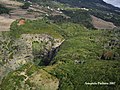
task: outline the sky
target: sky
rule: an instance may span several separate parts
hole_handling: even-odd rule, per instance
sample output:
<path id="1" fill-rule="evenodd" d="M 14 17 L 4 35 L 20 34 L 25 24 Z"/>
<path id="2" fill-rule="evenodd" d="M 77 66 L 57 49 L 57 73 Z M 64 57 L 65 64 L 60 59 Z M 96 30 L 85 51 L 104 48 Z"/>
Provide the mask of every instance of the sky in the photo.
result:
<path id="1" fill-rule="evenodd" d="M 120 7 L 120 0 L 102 0 L 113 5 L 117 7 Z"/>

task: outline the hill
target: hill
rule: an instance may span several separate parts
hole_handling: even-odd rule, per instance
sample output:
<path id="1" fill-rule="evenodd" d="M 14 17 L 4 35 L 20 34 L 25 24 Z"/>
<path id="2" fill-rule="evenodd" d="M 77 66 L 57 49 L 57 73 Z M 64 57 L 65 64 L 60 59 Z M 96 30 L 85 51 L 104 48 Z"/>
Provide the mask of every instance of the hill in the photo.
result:
<path id="1" fill-rule="evenodd" d="M 118 8 L 106 3 L 102 0 L 85 0 L 87 1 L 83 0 L 57 0 L 58 2 L 65 3 L 69 4 L 74 7 L 75 6 L 79 7 L 86 8 L 90 9 L 90 13 L 93 15 L 95 15 L 95 16 L 107 21 L 113 22 L 115 25 L 120 26 L 119 24 L 120 20 L 120 8 Z M 118 18 L 115 18 L 116 17 Z"/>
<path id="2" fill-rule="evenodd" d="M 101 19 L 106 21 L 111 22 L 116 26 L 120 26 L 119 21 L 120 23 L 120 9 L 116 7 L 115 7 L 112 5 L 108 4 L 102 0 L 86 0 L 88 1 L 82 0 L 46 0 L 48 1 L 44 0 L 31 0 L 31 2 L 35 3 L 42 6 L 48 6 L 54 9 L 54 8 L 56 9 L 60 8 L 61 10 L 59 11 L 61 11 L 69 7 L 70 8 L 79 8 L 88 10 L 87 13 L 91 15 L 95 16 Z M 24 1 L 22 0 L 17 0 L 20 1 Z M 83 21 L 82 23 L 84 23 Z"/>
<path id="3" fill-rule="evenodd" d="M 120 15 L 119 8 L 117 8 L 100 0 L 40 0 L 16 0 L 24 4 L 20 6 L 16 6 L 9 4 L 2 4 L 3 8 L 11 10 L 7 13 L 3 13 L 0 15 L 2 21 L 0 21 L 0 67 L 0 90 L 120 90 L 120 29 Z M 6 31 L 3 30 L 6 30 L 2 27 L 9 23 L 10 29 Z M 12 22 L 13 18 L 15 21 Z"/>

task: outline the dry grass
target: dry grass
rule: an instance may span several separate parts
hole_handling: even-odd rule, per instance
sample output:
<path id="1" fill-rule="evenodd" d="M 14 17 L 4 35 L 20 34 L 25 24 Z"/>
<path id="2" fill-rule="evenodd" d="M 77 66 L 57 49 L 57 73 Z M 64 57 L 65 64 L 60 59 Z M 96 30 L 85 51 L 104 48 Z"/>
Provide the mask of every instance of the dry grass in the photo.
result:
<path id="1" fill-rule="evenodd" d="M 58 90 L 59 82 L 59 80 L 55 77 L 49 74 L 45 71 L 43 70 L 39 70 L 39 72 L 38 72 L 29 78 L 30 82 L 35 85 L 37 86 L 35 87 L 37 87 L 41 90 Z"/>
<path id="2" fill-rule="evenodd" d="M 0 16 L 0 31 L 9 31 L 10 29 L 10 27 L 11 23 L 15 20 L 13 19 L 7 18 L 3 16 Z"/>
<path id="3" fill-rule="evenodd" d="M 23 4 L 14 0 L 0 0 L 0 3 L 3 4 L 16 6 L 20 6 L 23 5 Z"/>
<path id="4" fill-rule="evenodd" d="M 94 16 L 90 16 L 92 17 L 92 22 L 95 28 L 100 29 L 112 29 L 116 27 L 112 22 L 108 22 Z"/>

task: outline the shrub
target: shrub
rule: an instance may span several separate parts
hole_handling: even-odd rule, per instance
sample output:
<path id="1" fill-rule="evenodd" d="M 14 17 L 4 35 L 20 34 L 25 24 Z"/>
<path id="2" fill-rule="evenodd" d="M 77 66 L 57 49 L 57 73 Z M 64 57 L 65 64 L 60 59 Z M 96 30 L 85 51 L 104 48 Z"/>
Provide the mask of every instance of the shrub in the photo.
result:
<path id="1" fill-rule="evenodd" d="M 9 9 L 4 6 L 0 4 L 0 14 L 6 13 L 7 15 L 9 13 L 10 9 Z"/>
<path id="2" fill-rule="evenodd" d="M 30 5 L 30 3 L 26 2 L 25 2 L 23 6 L 20 7 L 23 9 L 28 9 Z"/>

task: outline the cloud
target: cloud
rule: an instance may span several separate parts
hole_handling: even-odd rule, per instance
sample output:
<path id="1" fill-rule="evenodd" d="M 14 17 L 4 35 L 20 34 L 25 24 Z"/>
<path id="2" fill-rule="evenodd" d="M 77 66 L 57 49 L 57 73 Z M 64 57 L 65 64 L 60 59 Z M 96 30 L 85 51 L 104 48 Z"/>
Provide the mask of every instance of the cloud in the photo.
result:
<path id="1" fill-rule="evenodd" d="M 120 7 L 120 0 L 102 0 L 104 1 L 115 6 Z"/>

